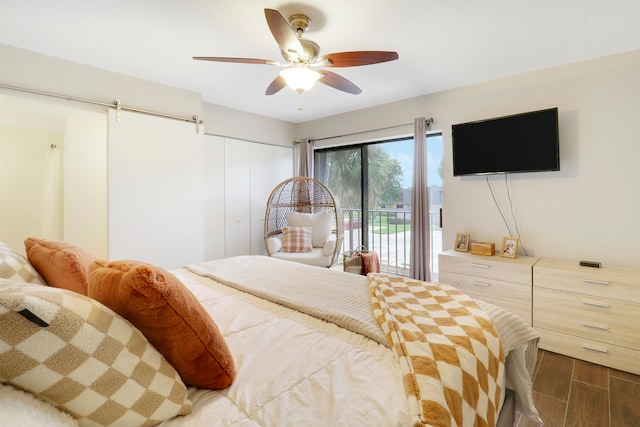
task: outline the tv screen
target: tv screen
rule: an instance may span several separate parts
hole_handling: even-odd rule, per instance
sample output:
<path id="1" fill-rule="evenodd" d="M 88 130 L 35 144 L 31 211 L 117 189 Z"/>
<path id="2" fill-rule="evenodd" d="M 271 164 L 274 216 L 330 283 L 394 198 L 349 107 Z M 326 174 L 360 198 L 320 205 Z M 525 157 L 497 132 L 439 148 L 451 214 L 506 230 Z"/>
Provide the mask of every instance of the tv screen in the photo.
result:
<path id="1" fill-rule="evenodd" d="M 542 110 L 478 121 L 452 125 L 453 176 L 524 172 L 560 171 L 559 153 L 558 108 Z"/>

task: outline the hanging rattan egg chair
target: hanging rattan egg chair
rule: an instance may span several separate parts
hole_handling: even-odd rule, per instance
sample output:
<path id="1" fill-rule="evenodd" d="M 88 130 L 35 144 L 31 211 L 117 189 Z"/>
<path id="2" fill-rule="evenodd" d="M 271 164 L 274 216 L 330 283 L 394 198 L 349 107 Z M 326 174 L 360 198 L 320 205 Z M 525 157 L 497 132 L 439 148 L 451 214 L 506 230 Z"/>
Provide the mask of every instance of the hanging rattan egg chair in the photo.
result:
<path id="1" fill-rule="evenodd" d="M 330 267 L 338 261 L 342 246 L 344 229 L 343 217 L 337 201 L 329 189 L 320 181 L 307 177 L 293 177 L 282 182 L 275 187 L 268 198 L 265 215 L 264 232 L 265 245 L 269 256 L 316 266 Z"/>

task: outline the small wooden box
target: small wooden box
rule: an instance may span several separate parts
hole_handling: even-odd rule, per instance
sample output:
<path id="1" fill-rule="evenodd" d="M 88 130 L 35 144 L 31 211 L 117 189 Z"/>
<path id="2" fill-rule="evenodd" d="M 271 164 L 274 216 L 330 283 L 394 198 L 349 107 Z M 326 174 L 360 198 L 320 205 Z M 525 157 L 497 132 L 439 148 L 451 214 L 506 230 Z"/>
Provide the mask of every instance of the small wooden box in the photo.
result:
<path id="1" fill-rule="evenodd" d="M 495 253 L 495 244 L 493 243 L 479 242 L 471 243 L 471 252 L 472 254 L 489 256 L 493 256 Z"/>

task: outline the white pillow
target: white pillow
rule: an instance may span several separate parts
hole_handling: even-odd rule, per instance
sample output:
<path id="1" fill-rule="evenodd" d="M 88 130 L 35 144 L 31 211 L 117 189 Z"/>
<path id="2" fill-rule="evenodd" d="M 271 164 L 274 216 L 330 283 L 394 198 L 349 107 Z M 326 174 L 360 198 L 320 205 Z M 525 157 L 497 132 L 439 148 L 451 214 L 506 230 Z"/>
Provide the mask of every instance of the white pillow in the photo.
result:
<path id="1" fill-rule="evenodd" d="M 289 211 L 286 213 L 287 225 L 294 227 L 312 227 L 312 246 L 318 248 L 324 247 L 326 241 L 330 234 L 332 234 L 331 225 L 333 216 L 331 212 L 327 211 L 322 211 L 314 214 L 297 212 L 293 211 Z"/>
<path id="2" fill-rule="evenodd" d="M 334 252 L 337 240 L 337 238 L 335 234 L 331 234 L 327 239 L 324 245 L 323 250 L 323 255 L 328 256 L 332 256 Z"/>
<path id="3" fill-rule="evenodd" d="M 52 405 L 37 398 L 32 394 L 16 389 L 11 386 L 2 384 L 0 387 L 0 420 L 11 420 L 12 425 L 19 426 L 36 426 L 59 427 L 79 427 L 79 422 L 65 412 L 59 410 Z"/>
<path id="4" fill-rule="evenodd" d="M 270 254 L 273 254 L 279 252 L 282 248 L 283 245 L 280 237 L 269 237 L 271 238 L 267 238 L 266 243 L 267 249 Z"/>

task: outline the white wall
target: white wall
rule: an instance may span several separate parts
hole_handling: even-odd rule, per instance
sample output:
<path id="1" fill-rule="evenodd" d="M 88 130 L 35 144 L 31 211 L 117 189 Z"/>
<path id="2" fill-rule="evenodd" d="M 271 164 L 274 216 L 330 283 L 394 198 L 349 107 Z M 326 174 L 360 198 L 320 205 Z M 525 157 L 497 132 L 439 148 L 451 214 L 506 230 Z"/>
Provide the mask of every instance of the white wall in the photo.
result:
<path id="1" fill-rule="evenodd" d="M 29 236 L 44 236 L 52 238 L 61 238 L 63 205 L 61 193 L 63 136 L 61 132 L 29 129 L 0 125 L 0 240 L 22 254 L 25 253 L 23 241 Z M 55 144 L 56 148 L 52 149 L 51 144 Z"/>
<path id="2" fill-rule="evenodd" d="M 561 172 L 513 174 L 508 177 L 513 209 L 523 241 L 530 255 L 576 260 L 585 259 L 601 261 L 605 264 L 640 266 L 637 248 L 640 237 L 640 229 L 635 224 L 640 204 L 637 188 L 640 178 L 637 160 L 640 156 L 640 145 L 635 124 L 640 96 L 640 50 L 627 53 L 553 68 L 416 98 L 302 124 L 296 129 L 296 137 L 318 138 L 412 122 L 415 117 L 426 116 L 436 119 L 430 129 L 442 131 L 444 144 L 444 249 L 452 248 L 456 232 L 470 232 L 472 241 L 495 242 L 498 247 L 508 232 L 494 204 L 484 177 L 452 177 L 451 124 L 558 106 L 559 110 L 561 149 Z M 510 226 L 514 228 L 503 177 L 494 175 L 490 180 Z M 408 127 L 385 133 L 406 133 L 412 130 Z M 336 144 L 336 140 L 320 141 L 317 146 Z M 363 135 L 362 140 L 379 136 L 374 133 Z"/>
<path id="3" fill-rule="evenodd" d="M 29 236 L 63 240 L 80 245 L 99 257 L 107 257 L 106 227 L 106 117 L 104 113 L 60 104 L 0 94 L 0 148 L 2 160 L 7 165 L 0 167 L 0 172 L 3 200 L 0 217 L 0 239 L 17 250 L 23 250 L 23 240 Z M 7 129 L 13 129 L 12 136 L 7 138 Z M 13 152 L 5 151 L 13 146 Z"/>
<path id="4" fill-rule="evenodd" d="M 54 93 L 77 98 L 109 103 L 119 99 L 124 106 L 152 111 L 156 111 L 181 117 L 202 116 L 202 104 L 200 94 L 104 70 L 9 46 L 0 44 L 0 56 L 2 63 L 0 70 L 0 83 L 13 86 Z M 74 103 L 61 98 L 58 102 L 69 105 Z M 14 95 L 20 93 L 1 89 L 0 91 Z M 55 98 L 46 98 L 51 102 Z M 25 94 L 20 96 L 31 96 Z"/>
<path id="5" fill-rule="evenodd" d="M 254 114 L 228 108 L 208 103 L 203 103 L 203 118 L 205 125 L 207 134 L 233 138 L 246 141 L 285 146 L 292 146 L 294 139 L 295 124 L 278 120 Z"/>

